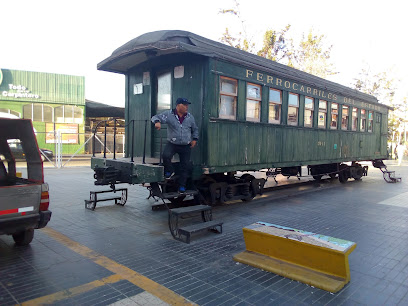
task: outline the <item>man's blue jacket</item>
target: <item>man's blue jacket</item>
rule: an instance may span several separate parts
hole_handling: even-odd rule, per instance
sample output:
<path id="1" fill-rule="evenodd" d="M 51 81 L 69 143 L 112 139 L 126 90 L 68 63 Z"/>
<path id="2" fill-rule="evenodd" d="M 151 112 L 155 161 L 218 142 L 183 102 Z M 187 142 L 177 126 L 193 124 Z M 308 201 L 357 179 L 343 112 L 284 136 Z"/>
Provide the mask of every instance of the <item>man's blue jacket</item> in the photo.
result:
<path id="1" fill-rule="evenodd" d="M 195 122 L 195 120 L 192 114 L 188 112 L 181 125 L 176 112 L 176 108 L 171 110 L 168 110 L 161 113 L 153 116 L 151 120 L 154 123 L 158 122 L 168 125 L 167 132 L 167 139 L 170 143 L 178 145 L 186 145 L 190 144 L 192 140 L 198 140 L 199 134 L 198 128 Z"/>

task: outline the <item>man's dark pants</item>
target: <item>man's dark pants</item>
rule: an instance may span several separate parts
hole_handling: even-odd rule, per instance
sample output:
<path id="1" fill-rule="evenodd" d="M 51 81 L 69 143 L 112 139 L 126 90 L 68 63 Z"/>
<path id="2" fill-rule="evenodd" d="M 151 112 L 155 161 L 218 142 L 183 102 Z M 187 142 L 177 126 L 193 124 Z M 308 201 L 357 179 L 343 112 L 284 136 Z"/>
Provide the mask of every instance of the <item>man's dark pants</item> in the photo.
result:
<path id="1" fill-rule="evenodd" d="M 173 169 L 171 161 L 172 157 L 177 153 L 179 155 L 180 163 L 179 180 L 179 185 L 185 187 L 187 182 L 188 174 L 188 168 L 190 160 L 191 153 L 191 149 L 190 145 L 176 145 L 168 142 L 165 146 L 162 157 L 163 157 L 163 162 L 165 174 L 167 172 L 173 172 Z"/>

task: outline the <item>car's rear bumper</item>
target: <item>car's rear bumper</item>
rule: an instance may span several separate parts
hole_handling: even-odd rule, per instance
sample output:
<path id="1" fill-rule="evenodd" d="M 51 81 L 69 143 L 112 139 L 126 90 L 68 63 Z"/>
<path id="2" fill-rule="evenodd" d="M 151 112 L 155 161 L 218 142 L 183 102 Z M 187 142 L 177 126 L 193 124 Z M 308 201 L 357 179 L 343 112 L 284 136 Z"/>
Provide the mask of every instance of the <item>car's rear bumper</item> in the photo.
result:
<path id="1" fill-rule="evenodd" d="M 45 227 L 49 221 L 51 217 L 52 212 L 48 210 L 46 211 L 42 211 L 37 214 L 31 215 L 21 216 L 10 218 L 0 220 L 0 235 L 5 234 L 12 234 L 17 233 L 23 231 L 27 229 L 33 228 L 37 229 Z"/>

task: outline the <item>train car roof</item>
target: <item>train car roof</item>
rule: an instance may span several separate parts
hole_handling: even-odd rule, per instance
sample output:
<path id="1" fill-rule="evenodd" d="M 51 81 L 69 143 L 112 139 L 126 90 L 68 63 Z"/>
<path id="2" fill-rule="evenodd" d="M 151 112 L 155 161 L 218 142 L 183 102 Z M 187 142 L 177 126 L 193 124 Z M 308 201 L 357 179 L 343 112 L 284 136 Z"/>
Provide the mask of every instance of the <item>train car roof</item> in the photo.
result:
<path id="1" fill-rule="evenodd" d="M 100 70 L 125 74 L 139 64 L 148 60 L 153 57 L 171 54 L 187 52 L 221 60 L 237 64 L 257 70 L 268 72 L 276 76 L 289 79 L 307 85 L 312 86 L 334 92 L 342 93 L 342 95 L 372 103 L 378 103 L 377 98 L 359 91 L 321 78 L 276 62 L 229 46 L 203 37 L 190 32 L 177 30 L 163 30 L 144 34 L 133 39 L 128 42 L 114 51 L 111 56 L 99 63 L 97 67 Z"/>

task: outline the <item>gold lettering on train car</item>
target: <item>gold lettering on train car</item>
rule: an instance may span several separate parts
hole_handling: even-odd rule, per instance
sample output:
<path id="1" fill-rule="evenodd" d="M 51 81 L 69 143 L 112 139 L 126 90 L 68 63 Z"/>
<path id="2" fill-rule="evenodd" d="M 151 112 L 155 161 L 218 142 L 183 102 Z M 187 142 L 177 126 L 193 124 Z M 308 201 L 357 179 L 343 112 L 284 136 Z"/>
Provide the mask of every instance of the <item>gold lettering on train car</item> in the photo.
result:
<path id="1" fill-rule="evenodd" d="M 276 84 L 274 85 L 284 87 L 287 89 L 291 89 L 305 93 L 309 95 L 312 95 L 332 100 L 337 101 L 338 98 L 336 94 L 322 90 L 306 86 L 301 84 L 295 83 L 262 73 L 256 72 L 256 77 L 253 70 L 246 69 L 246 77 L 252 79 L 256 78 L 257 81 L 261 82 L 265 82 L 265 76 L 266 78 L 266 83 L 271 85 Z M 344 98 L 344 102 L 355 105 L 357 103 L 362 103 L 367 108 L 374 108 L 374 106 L 361 102 L 345 97 Z"/>
<path id="2" fill-rule="evenodd" d="M 355 100 L 350 98 L 344 97 L 344 102 L 350 104 L 355 105 Z"/>

